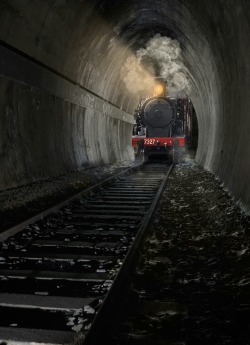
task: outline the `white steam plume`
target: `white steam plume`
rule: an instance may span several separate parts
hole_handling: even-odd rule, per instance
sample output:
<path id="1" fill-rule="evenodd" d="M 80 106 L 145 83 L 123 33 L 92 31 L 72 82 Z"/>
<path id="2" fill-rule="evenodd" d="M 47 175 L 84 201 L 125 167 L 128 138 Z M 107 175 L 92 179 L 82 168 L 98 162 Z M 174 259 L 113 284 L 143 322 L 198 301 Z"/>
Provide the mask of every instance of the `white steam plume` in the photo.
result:
<path id="1" fill-rule="evenodd" d="M 154 73 L 151 73 L 144 68 L 137 57 L 135 56 L 131 56 L 126 59 L 126 60 L 124 65 L 121 70 L 121 75 L 126 86 L 129 92 L 136 94 L 137 93 L 141 91 L 144 91 L 152 87 L 152 86 L 154 82 Z"/>
<path id="2" fill-rule="evenodd" d="M 166 80 L 170 94 L 174 94 L 175 92 L 184 91 L 188 93 L 190 89 L 190 84 L 187 71 L 181 56 L 181 50 L 179 42 L 168 37 L 157 34 L 147 42 L 146 47 L 137 50 L 136 57 L 127 59 L 121 73 L 126 86 L 131 92 L 135 93 L 144 89 L 150 88 L 152 85 L 152 77 L 159 76 Z M 149 68 L 150 73 L 147 73 L 144 69 L 143 64 L 144 60 L 151 61 L 151 68 Z M 140 81 L 141 71 L 147 74 L 149 78 L 145 78 L 146 82 L 145 85 L 143 77 Z M 157 65 L 158 66 L 157 73 L 153 67 Z"/>

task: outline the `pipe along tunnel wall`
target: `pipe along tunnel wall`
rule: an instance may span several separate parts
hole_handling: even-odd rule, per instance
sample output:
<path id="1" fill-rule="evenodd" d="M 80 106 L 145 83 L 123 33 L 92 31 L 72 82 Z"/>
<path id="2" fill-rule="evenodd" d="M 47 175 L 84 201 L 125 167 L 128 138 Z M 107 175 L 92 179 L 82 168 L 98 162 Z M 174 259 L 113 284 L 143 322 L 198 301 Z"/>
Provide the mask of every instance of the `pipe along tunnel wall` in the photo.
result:
<path id="1" fill-rule="evenodd" d="M 250 151 L 250 118 L 249 114 L 250 54 L 249 42 L 250 34 L 250 4 L 244 0 L 233 1 L 179 0 L 172 1 L 162 0 L 149 1 L 79 0 L 36 0 L 30 1 L 2 0 L 0 4 L 0 39 L 5 53 L 1 54 L 0 105 L 0 144 L 1 166 L 0 188 L 4 189 L 78 168 L 88 164 L 98 164 L 131 158 L 130 139 L 133 119 L 131 115 L 139 100 L 125 88 L 120 72 L 126 58 L 145 45 L 146 41 L 157 33 L 178 40 L 181 46 L 183 59 L 191 85 L 190 96 L 195 106 L 199 128 L 199 138 L 196 162 L 212 172 L 223 182 L 224 186 L 246 211 L 250 213 Z"/>

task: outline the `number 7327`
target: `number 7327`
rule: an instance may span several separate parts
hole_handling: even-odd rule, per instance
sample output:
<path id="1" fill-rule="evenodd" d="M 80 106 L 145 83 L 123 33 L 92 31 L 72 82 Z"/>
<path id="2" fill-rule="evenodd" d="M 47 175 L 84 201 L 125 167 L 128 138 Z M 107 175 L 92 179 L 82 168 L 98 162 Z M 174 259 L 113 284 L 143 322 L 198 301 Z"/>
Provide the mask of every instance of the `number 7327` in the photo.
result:
<path id="1" fill-rule="evenodd" d="M 156 140 L 154 139 L 144 139 L 144 144 L 149 145 L 154 145 Z"/>

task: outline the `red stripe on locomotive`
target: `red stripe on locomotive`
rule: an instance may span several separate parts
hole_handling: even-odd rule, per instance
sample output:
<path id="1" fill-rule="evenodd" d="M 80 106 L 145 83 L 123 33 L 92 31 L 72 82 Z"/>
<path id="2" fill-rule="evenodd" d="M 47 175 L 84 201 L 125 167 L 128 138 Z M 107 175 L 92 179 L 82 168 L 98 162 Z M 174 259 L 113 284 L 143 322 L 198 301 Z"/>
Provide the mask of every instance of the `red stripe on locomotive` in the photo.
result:
<path id="1" fill-rule="evenodd" d="M 137 147 L 138 145 L 143 143 L 143 146 L 157 147 L 162 146 L 174 146 L 172 145 L 179 146 L 185 146 L 185 137 L 181 137 L 161 138 L 149 138 L 141 137 L 137 136 L 132 138 L 132 145 L 133 147 Z"/>

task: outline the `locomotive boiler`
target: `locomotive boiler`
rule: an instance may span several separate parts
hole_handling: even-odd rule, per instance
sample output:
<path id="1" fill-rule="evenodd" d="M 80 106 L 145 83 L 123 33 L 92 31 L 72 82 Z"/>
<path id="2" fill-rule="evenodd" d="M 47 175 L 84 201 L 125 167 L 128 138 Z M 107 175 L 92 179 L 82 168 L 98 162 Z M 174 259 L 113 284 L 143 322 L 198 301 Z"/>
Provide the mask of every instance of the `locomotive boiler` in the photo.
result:
<path id="1" fill-rule="evenodd" d="M 145 99 L 141 102 L 136 110 L 135 118 L 135 122 L 133 130 L 132 143 L 136 155 L 142 155 L 147 159 L 157 156 L 170 161 L 178 161 L 182 157 L 184 153 L 191 134 L 191 102 L 187 95 L 175 98 L 166 96 L 167 89 L 164 81 L 158 79 L 154 89 L 155 94 L 151 97 Z"/>

